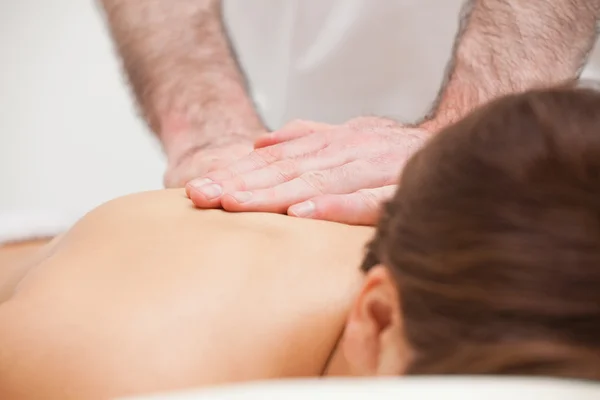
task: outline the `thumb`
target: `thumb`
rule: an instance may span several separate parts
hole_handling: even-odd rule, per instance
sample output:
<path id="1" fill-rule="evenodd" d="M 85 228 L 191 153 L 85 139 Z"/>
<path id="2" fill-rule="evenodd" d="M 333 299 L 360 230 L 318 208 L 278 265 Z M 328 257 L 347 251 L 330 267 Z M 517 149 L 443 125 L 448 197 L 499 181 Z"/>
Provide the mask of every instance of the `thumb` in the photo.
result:
<path id="1" fill-rule="evenodd" d="M 398 185 L 391 185 L 372 189 L 363 189 L 350 194 L 338 195 L 324 195 L 315 197 L 302 203 L 296 204 L 288 208 L 288 215 L 305 218 L 325 220 L 353 225 L 376 225 L 378 221 L 381 211 L 381 207 L 383 203 L 393 197 Z"/>

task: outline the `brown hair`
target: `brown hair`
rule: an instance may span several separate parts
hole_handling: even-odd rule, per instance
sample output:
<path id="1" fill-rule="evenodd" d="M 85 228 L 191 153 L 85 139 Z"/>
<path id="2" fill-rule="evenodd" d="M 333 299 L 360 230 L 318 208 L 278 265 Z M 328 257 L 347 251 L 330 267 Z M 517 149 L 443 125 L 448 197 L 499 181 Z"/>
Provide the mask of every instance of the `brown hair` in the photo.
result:
<path id="1" fill-rule="evenodd" d="M 406 337 L 416 356 L 408 370 L 408 374 L 491 374 L 538 375 L 600 379 L 600 94 L 590 89 L 550 89 L 509 96 L 488 104 L 440 133 L 410 160 L 404 171 L 395 197 L 387 204 L 363 266 L 365 270 L 380 262 L 392 271 L 398 285 Z"/>

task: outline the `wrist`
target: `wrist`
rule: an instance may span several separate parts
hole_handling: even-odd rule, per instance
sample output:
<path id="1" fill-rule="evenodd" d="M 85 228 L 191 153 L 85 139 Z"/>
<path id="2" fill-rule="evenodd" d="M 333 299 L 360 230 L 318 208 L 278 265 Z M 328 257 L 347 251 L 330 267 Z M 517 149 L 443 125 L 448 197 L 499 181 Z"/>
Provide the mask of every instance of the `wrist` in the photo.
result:
<path id="1" fill-rule="evenodd" d="M 435 133 L 458 121 L 480 105 L 484 100 L 482 95 L 478 89 L 472 85 L 461 83 L 457 76 L 446 87 L 444 91 L 439 98 L 439 102 L 435 108 L 425 120 L 418 126 L 429 131 Z"/>
<path id="2" fill-rule="evenodd" d="M 256 137 L 265 132 L 265 127 L 247 120 L 241 120 L 224 116 L 217 120 L 203 120 L 199 122 L 190 122 L 187 118 L 171 114 L 164 124 L 164 128 L 159 135 L 164 151 L 168 159 L 179 158 L 183 153 L 205 149 L 218 148 L 229 146 L 247 146 L 251 148 Z"/>
<path id="3" fill-rule="evenodd" d="M 143 103 L 143 107 L 152 130 L 158 135 L 161 140 L 166 137 L 188 131 L 192 129 L 203 131 L 205 126 L 216 126 L 220 125 L 224 128 L 247 131 L 263 128 L 262 120 L 255 109 L 254 104 L 243 85 L 232 72 L 220 71 L 205 71 L 196 75 L 184 74 L 188 79 L 173 82 L 163 79 L 165 83 L 149 92 Z"/>
<path id="4" fill-rule="evenodd" d="M 210 148 L 222 147 L 238 143 L 253 143 L 255 138 L 267 130 L 251 104 L 232 100 L 225 104 L 221 102 L 212 102 L 212 104 L 203 104 L 199 106 L 188 107 L 184 112 L 174 110 L 162 115 L 159 120 L 157 134 L 167 155 L 180 152 L 182 147 L 199 146 Z"/>
<path id="5" fill-rule="evenodd" d="M 442 130 L 448 126 L 453 124 L 462 118 L 462 114 L 451 109 L 447 109 L 445 110 L 439 110 L 433 115 L 418 124 L 417 127 L 432 133 L 437 133 Z"/>

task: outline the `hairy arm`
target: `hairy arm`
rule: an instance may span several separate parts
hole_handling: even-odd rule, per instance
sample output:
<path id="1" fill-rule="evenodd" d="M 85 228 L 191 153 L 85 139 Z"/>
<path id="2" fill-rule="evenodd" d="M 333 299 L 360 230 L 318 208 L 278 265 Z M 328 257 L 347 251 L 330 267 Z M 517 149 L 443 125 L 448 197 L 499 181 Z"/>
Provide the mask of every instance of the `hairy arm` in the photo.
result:
<path id="1" fill-rule="evenodd" d="M 246 91 L 244 78 L 238 66 L 225 33 L 221 17 L 221 2 L 217 0 L 101 0 L 115 42 L 139 105 L 150 127 L 159 137 L 168 155 L 177 149 L 181 137 L 192 133 L 202 135 L 199 146 L 205 146 L 225 144 L 237 140 L 253 140 L 252 134 L 264 128 Z"/>
<path id="2" fill-rule="evenodd" d="M 435 130 L 455 121 L 477 106 L 498 96 L 538 87 L 553 85 L 578 78 L 596 41 L 597 35 L 597 23 L 600 16 L 600 0 L 467 0 L 462 12 L 460 28 L 454 46 L 452 59 L 447 70 L 447 76 L 432 111 L 422 126 Z"/>

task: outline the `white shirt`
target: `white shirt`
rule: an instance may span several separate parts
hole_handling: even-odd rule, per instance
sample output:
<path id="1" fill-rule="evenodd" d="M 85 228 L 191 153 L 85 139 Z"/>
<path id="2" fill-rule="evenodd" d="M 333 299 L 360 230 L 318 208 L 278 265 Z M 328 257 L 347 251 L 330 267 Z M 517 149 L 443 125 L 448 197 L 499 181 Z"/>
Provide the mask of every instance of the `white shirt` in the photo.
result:
<path id="1" fill-rule="evenodd" d="M 248 78 L 257 106 L 270 128 L 277 128 L 289 120 L 299 118 L 339 124 L 355 116 L 371 114 L 390 117 L 403 122 L 413 122 L 426 114 L 435 99 L 442 83 L 446 66 L 451 57 L 452 47 L 458 28 L 462 0 L 224 0 L 224 19 L 238 58 Z M 584 75 L 590 77 L 597 76 L 599 55 L 597 49 Z"/>

